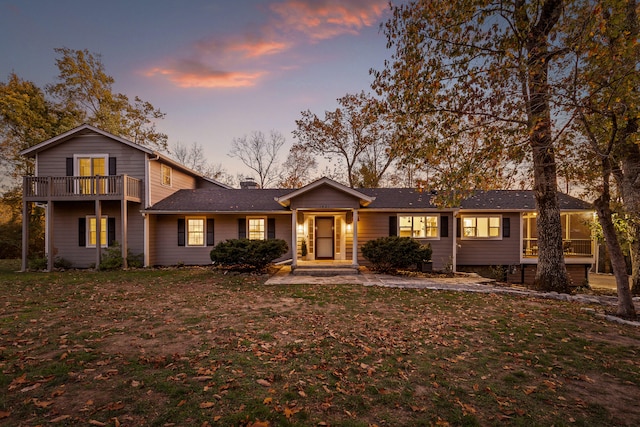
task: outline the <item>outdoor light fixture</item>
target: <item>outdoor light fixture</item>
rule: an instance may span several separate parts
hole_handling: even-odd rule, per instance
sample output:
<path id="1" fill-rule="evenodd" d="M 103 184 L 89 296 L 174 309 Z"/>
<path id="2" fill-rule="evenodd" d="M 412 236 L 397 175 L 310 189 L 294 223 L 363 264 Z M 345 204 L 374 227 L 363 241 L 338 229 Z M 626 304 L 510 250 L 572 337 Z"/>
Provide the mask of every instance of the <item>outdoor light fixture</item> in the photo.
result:
<path id="1" fill-rule="evenodd" d="M 298 227 L 298 232 L 301 233 L 305 230 L 304 229 L 303 224 L 300 224 L 299 222 Z"/>
<path id="2" fill-rule="evenodd" d="M 346 228 L 347 232 L 351 232 L 352 226 L 349 222 L 346 226 Z"/>

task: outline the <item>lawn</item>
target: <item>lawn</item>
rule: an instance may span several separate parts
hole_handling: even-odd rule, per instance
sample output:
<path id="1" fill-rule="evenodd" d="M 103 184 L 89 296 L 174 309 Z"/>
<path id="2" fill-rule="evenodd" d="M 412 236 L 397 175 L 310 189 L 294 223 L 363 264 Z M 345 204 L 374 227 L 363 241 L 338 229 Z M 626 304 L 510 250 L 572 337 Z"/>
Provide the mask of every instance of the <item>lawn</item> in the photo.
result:
<path id="1" fill-rule="evenodd" d="M 159 269 L 118 272 L 71 271 L 56 273 L 14 273 L 19 264 L 0 260 L 0 425 L 21 426 L 51 425 L 166 426 L 318 426 L 543 425 L 640 425 L 640 328 L 610 323 L 586 313 L 575 303 L 491 294 L 473 294 L 341 285 L 330 286 L 308 285 L 265 286 L 266 276 L 222 274 L 207 268 Z"/>

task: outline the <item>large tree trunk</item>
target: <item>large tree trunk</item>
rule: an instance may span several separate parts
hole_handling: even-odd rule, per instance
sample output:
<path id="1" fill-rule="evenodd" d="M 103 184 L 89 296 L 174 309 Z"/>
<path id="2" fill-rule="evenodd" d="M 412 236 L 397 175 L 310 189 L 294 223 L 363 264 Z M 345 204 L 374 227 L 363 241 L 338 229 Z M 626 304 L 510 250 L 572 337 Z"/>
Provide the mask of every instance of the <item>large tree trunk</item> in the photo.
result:
<path id="1" fill-rule="evenodd" d="M 550 90 L 548 82 L 548 69 L 549 55 L 547 38 L 552 28 L 557 24 L 563 5 L 562 0 L 548 0 L 543 7 L 538 21 L 527 36 L 528 66 L 529 71 L 528 78 L 529 89 L 528 110 L 529 139 L 533 157 L 534 188 L 538 212 L 538 239 L 539 255 L 534 287 L 543 290 L 562 292 L 569 292 L 569 285 L 562 246 L 562 231 L 559 204 L 557 194 L 557 178 L 550 109 Z"/>
<path id="2" fill-rule="evenodd" d="M 603 232 L 610 258 L 617 287 L 618 300 L 617 315 L 626 318 L 636 318 L 636 313 L 629 287 L 629 282 L 623 253 L 619 241 L 617 237 L 612 219 L 612 214 L 609 201 L 607 196 L 603 194 L 594 203 Z"/>

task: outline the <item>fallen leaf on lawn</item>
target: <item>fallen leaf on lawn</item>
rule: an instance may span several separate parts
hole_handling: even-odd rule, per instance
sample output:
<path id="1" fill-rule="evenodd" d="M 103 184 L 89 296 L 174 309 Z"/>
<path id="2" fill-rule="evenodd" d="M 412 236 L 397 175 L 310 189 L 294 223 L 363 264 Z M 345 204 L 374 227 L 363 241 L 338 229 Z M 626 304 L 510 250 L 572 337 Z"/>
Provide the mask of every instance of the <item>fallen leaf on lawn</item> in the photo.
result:
<path id="1" fill-rule="evenodd" d="M 26 373 L 21 376 L 14 379 L 12 381 L 9 386 L 9 390 L 13 390 L 17 388 L 18 385 L 20 385 L 28 383 L 28 381 L 26 379 Z"/>
<path id="2" fill-rule="evenodd" d="M 98 426 L 106 426 L 106 423 L 91 419 L 89 422 L 89 425 Z"/>
<path id="3" fill-rule="evenodd" d="M 11 414 L 11 412 L 5 411 L 0 411 L 0 419 L 8 418 Z"/>
<path id="4" fill-rule="evenodd" d="M 301 397 L 306 398 L 307 396 L 305 392 L 301 390 L 299 391 L 298 392 L 298 393 Z"/>
<path id="5" fill-rule="evenodd" d="M 223 416 L 218 415 L 213 417 L 213 421 L 215 422 L 219 421 L 222 417 Z"/>
<path id="6" fill-rule="evenodd" d="M 272 384 L 268 381 L 263 379 L 258 379 L 256 382 L 260 385 L 266 387 L 270 387 L 271 385 Z"/>
<path id="7" fill-rule="evenodd" d="M 299 409 L 284 408 L 284 414 L 287 419 L 288 419 L 297 412 L 299 412 Z"/>
<path id="8" fill-rule="evenodd" d="M 59 360 L 64 360 L 68 357 L 69 353 L 67 352 L 65 352 L 61 354 Z"/>
<path id="9" fill-rule="evenodd" d="M 41 385 L 41 383 L 36 383 L 30 386 L 26 387 L 25 387 L 20 390 L 20 392 L 28 392 L 36 389 L 40 387 Z"/>
<path id="10" fill-rule="evenodd" d="M 118 418 L 113 417 L 115 418 L 112 418 L 112 419 L 114 423 L 114 427 L 120 427 L 121 425 L 121 424 L 118 419 Z"/>
<path id="11" fill-rule="evenodd" d="M 247 427 L 270 427 L 270 425 L 269 421 L 265 421 L 255 420 L 257 421 L 247 424 Z"/>
<path id="12" fill-rule="evenodd" d="M 56 398 L 54 397 L 58 397 L 64 394 L 65 392 L 65 390 L 61 388 L 58 389 L 52 392 L 51 397 Z"/>
<path id="13" fill-rule="evenodd" d="M 200 403 L 199 407 L 202 409 L 206 409 L 215 406 L 215 402 L 202 402 L 204 403 Z"/>
<path id="14" fill-rule="evenodd" d="M 50 420 L 51 423 L 57 423 L 68 419 L 72 417 L 69 415 L 62 415 Z"/>
<path id="15" fill-rule="evenodd" d="M 527 386 L 526 388 L 525 386 L 523 390 L 526 395 L 529 395 L 536 391 L 537 387 L 535 386 Z"/>
<path id="16" fill-rule="evenodd" d="M 124 403 L 120 402 L 116 402 L 114 403 L 110 403 L 107 405 L 107 409 L 110 410 L 119 410 L 124 408 L 125 407 Z"/>
<path id="17" fill-rule="evenodd" d="M 263 404 L 267 405 L 271 404 L 273 399 L 270 397 L 268 397 L 263 400 Z"/>
<path id="18" fill-rule="evenodd" d="M 36 399 L 34 399 L 34 405 L 39 408 L 45 408 L 53 404 L 55 402 L 53 401 L 40 401 Z"/>
<path id="19" fill-rule="evenodd" d="M 186 400 L 181 400 L 177 405 L 177 407 L 180 407 L 184 405 L 185 403 L 186 405 Z"/>
<path id="20" fill-rule="evenodd" d="M 142 384 L 138 381 L 134 380 L 132 380 L 131 385 L 132 387 L 136 388 L 140 386 Z"/>

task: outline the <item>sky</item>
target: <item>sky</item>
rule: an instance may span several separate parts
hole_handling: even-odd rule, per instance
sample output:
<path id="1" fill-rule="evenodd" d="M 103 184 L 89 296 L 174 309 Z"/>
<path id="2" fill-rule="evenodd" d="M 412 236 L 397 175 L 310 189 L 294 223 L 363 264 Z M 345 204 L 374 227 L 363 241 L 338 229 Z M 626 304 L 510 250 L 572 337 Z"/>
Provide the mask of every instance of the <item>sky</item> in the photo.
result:
<path id="1" fill-rule="evenodd" d="M 369 92 L 372 79 L 369 69 L 382 69 L 384 60 L 390 55 L 380 26 L 389 16 L 388 0 L 25 0 L 0 0 L 0 79 L 6 82 L 11 72 L 42 87 L 55 81 L 57 74 L 55 48 L 86 49 L 101 56 L 106 72 L 115 79 L 113 91 L 125 94 L 132 100 L 137 95 L 166 114 L 165 118 L 157 123 L 157 128 L 168 135 L 170 144 L 190 145 L 195 142 L 202 145 L 210 163 L 221 164 L 232 176 L 250 171 L 238 161 L 228 156 L 233 139 L 258 131 L 278 130 L 288 141 L 279 156 L 282 162 L 294 141 L 292 133 L 303 110 L 309 110 L 321 117 L 338 107 L 336 100 L 348 93 Z"/>

